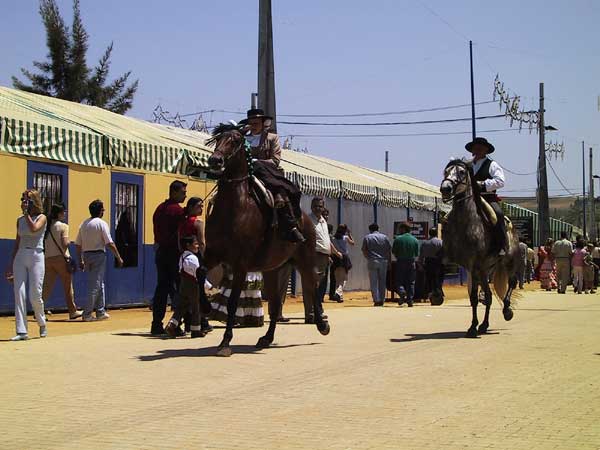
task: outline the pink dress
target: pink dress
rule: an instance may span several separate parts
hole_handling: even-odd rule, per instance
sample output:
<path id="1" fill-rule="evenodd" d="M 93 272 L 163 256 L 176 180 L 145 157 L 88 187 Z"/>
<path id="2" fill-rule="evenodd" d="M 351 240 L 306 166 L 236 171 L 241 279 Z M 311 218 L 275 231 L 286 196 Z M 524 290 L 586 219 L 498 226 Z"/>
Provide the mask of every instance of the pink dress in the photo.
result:
<path id="1" fill-rule="evenodd" d="M 542 289 L 550 290 L 551 289 L 556 289 L 557 285 L 556 278 L 556 270 L 554 258 L 550 250 L 551 249 L 541 248 L 539 252 L 539 257 L 544 256 L 543 262 L 541 265 L 539 275 Z"/>

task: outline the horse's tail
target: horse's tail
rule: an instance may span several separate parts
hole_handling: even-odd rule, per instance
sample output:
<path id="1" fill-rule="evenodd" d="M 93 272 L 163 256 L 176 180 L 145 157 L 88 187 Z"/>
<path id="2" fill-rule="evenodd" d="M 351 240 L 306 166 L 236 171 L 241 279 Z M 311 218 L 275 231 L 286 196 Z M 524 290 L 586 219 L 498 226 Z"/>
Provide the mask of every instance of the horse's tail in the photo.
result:
<path id="1" fill-rule="evenodd" d="M 493 275 L 493 290 L 496 297 L 499 302 L 501 307 L 504 307 L 503 301 L 505 296 L 508 291 L 509 279 L 509 274 L 505 267 L 498 263 Z"/>

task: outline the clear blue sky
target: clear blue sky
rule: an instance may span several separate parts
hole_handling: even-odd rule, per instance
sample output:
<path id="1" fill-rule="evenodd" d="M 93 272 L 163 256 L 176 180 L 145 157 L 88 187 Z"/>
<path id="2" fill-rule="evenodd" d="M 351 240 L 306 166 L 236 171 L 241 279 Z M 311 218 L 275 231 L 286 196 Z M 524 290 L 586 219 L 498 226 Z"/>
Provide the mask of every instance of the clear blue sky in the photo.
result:
<path id="1" fill-rule="evenodd" d="M 279 114 L 311 114 L 381 112 L 462 104 L 470 102 L 468 70 L 468 39 L 474 40 L 476 101 L 492 100 L 493 79 L 497 71 L 511 93 L 520 95 L 525 108 L 538 108 L 538 82 L 545 82 L 547 122 L 560 129 L 546 137 L 566 142 L 565 160 L 551 161 L 559 176 L 573 193 L 581 193 L 581 140 L 594 146 L 600 160 L 600 115 L 597 98 L 600 93 L 600 2 L 592 0 L 548 1 L 403 0 L 311 0 L 297 1 L 273 0 L 277 106 Z M 81 0 L 82 17 L 90 37 L 90 63 L 94 63 L 110 41 L 114 41 L 112 76 L 130 69 L 141 84 L 130 115 L 148 120 L 159 102 L 166 110 L 183 114 L 211 108 L 245 112 L 256 85 L 258 0 L 201 1 L 195 0 L 161 1 Z M 439 184 L 442 169 L 449 157 L 466 154 L 463 146 L 470 134 L 442 136 L 356 138 L 295 137 L 294 144 L 316 154 L 382 170 L 385 150 L 390 150 L 390 170 Z M 4 7 L 0 37 L 4 43 L 0 85 L 11 86 L 10 76 L 19 74 L 20 67 L 32 68 L 32 61 L 44 59 L 47 49 L 36 0 L 21 0 Z M 480 133 L 496 144 L 495 158 L 509 170 L 526 173 L 536 170 L 538 137 L 535 133 L 509 131 L 494 133 Z M 370 127 L 315 127 L 279 125 L 280 135 L 355 134 L 389 134 L 470 131 L 470 122 L 445 125 Z M 355 119 L 362 122 L 424 120 L 470 116 L 469 107 L 447 111 Z M 508 185 L 504 195 L 534 195 L 536 175 L 518 176 L 507 173 Z M 510 128 L 504 118 L 478 121 L 478 130 Z M 548 167 L 550 194 L 565 193 Z M 498 114 L 497 104 L 478 105 L 477 115 Z M 70 25 L 72 1 L 58 0 L 59 7 Z M 216 113 L 204 119 L 216 122 L 242 116 Z"/>

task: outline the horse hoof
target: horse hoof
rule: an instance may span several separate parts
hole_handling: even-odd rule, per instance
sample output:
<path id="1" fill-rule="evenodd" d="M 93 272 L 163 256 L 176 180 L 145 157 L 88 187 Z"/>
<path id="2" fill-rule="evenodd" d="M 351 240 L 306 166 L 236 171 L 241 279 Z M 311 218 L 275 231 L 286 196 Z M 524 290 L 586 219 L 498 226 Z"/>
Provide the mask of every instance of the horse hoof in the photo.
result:
<path id="1" fill-rule="evenodd" d="M 232 353 L 231 347 L 227 346 L 225 347 L 219 347 L 217 351 L 216 356 L 223 357 L 229 357 L 233 354 Z"/>
<path id="2" fill-rule="evenodd" d="M 466 332 L 466 333 L 465 337 L 470 338 L 476 338 L 478 335 L 477 328 L 473 327 Z"/>
<path id="3" fill-rule="evenodd" d="M 271 344 L 273 341 L 273 340 L 268 338 L 265 336 L 261 337 L 260 337 L 256 345 L 257 348 L 268 348 Z"/>
<path id="4" fill-rule="evenodd" d="M 509 308 L 505 308 L 504 310 L 503 308 L 503 314 L 504 318 L 506 321 L 510 321 L 513 317 L 514 315 L 513 310 Z"/>
<path id="5" fill-rule="evenodd" d="M 479 326 L 478 331 L 479 334 L 486 334 L 488 330 L 488 325 L 484 324 L 483 324 Z"/>
<path id="6" fill-rule="evenodd" d="M 323 335 L 328 335 L 330 332 L 330 327 L 328 321 L 325 321 L 325 320 L 320 323 L 317 324 L 318 331 Z"/>

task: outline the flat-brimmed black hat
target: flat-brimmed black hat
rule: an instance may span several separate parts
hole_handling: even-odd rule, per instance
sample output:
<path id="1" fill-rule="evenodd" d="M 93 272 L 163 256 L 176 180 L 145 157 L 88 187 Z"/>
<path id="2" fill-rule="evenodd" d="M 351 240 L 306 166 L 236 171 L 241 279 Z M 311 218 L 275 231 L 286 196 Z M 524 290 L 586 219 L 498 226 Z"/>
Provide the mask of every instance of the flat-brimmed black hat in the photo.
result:
<path id="1" fill-rule="evenodd" d="M 272 117 L 265 115 L 263 109 L 253 108 L 254 109 L 249 109 L 247 112 L 247 118 L 240 121 L 239 124 L 246 125 L 250 119 L 257 118 L 262 118 L 264 122 L 264 120 L 272 120 Z"/>
<path id="2" fill-rule="evenodd" d="M 495 150 L 494 146 L 490 143 L 485 138 L 481 137 L 475 137 L 474 140 L 466 144 L 465 147 L 467 151 L 471 152 L 472 147 L 477 144 L 485 146 L 488 150 L 487 153 L 493 153 Z"/>

